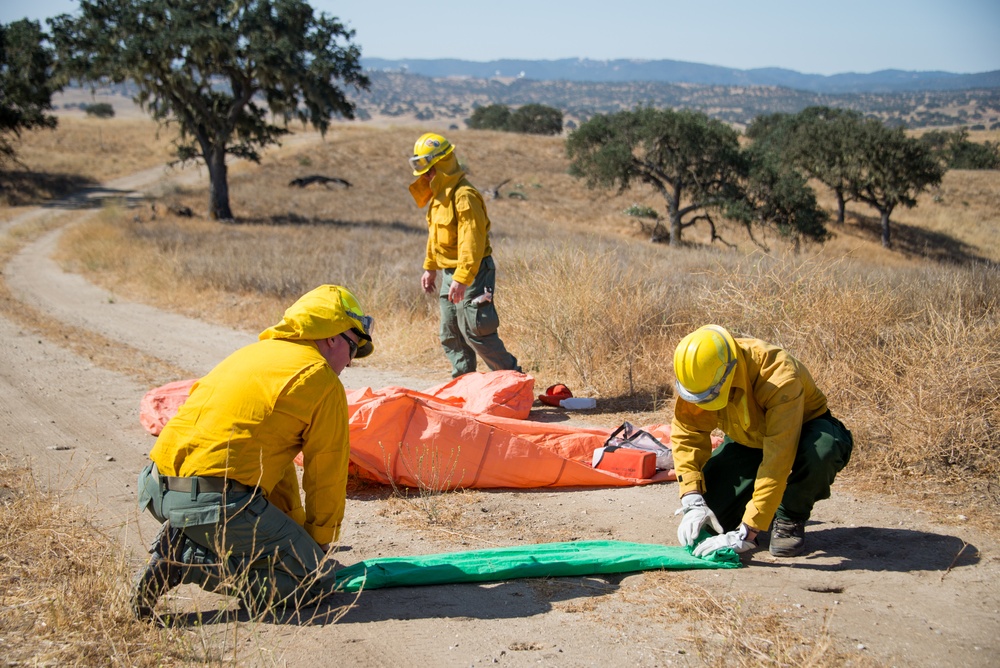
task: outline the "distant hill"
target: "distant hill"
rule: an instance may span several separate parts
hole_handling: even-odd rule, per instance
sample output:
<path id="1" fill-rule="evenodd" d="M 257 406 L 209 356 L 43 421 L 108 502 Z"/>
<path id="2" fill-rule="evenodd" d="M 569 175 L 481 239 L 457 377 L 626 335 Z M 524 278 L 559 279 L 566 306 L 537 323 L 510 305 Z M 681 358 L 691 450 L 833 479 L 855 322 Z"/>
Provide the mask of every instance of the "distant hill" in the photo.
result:
<path id="1" fill-rule="evenodd" d="M 1000 70 L 974 74 L 961 74 L 939 71 L 917 71 L 885 70 L 868 74 L 852 73 L 829 75 L 804 74 L 783 68 L 763 68 L 744 70 L 672 60 L 641 60 L 623 59 L 603 61 L 584 59 L 534 60 L 499 60 L 480 62 L 452 59 L 387 59 L 362 57 L 361 63 L 367 70 L 400 71 L 432 77 L 519 78 L 542 81 L 603 82 L 661 82 L 727 86 L 776 86 L 823 94 L 866 93 L 882 93 L 912 91 L 937 91 L 1000 87 Z"/>
<path id="2" fill-rule="evenodd" d="M 534 102 L 562 110 L 568 130 L 598 113 L 611 113 L 643 105 L 657 108 L 694 109 L 736 126 L 744 126 L 757 116 L 778 112 L 796 113 L 809 106 L 817 105 L 852 109 L 890 124 L 916 128 L 967 126 L 972 130 L 1000 130 L 1000 87 L 982 89 L 828 94 L 771 85 L 728 85 L 639 81 L 633 82 L 597 82 L 461 76 L 438 77 L 394 71 L 368 70 L 372 86 L 366 91 L 350 91 L 349 96 L 358 106 L 359 118 L 412 118 L 419 121 L 461 126 L 477 106 L 499 104 L 515 107 Z"/>

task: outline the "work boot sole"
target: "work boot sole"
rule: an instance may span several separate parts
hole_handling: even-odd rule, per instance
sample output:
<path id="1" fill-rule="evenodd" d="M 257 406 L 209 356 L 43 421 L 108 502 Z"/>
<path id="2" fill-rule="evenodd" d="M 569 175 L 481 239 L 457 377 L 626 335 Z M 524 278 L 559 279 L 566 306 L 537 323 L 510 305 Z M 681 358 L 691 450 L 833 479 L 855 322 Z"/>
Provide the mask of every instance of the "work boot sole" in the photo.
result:
<path id="1" fill-rule="evenodd" d="M 805 550 L 805 543 L 804 540 L 797 545 L 781 546 L 776 546 L 772 543 L 769 547 L 770 554 L 777 557 L 795 557 L 801 555 Z"/>

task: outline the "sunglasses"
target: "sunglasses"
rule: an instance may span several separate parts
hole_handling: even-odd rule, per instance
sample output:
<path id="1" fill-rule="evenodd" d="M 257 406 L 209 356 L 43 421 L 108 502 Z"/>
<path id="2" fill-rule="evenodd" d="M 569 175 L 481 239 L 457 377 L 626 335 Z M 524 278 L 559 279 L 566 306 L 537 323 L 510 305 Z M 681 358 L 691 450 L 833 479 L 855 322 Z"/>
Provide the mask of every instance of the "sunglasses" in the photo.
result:
<path id="1" fill-rule="evenodd" d="M 351 360 L 354 360 L 358 352 L 359 348 L 358 344 L 345 333 L 338 334 L 348 343 L 349 347 L 349 356 Z"/>

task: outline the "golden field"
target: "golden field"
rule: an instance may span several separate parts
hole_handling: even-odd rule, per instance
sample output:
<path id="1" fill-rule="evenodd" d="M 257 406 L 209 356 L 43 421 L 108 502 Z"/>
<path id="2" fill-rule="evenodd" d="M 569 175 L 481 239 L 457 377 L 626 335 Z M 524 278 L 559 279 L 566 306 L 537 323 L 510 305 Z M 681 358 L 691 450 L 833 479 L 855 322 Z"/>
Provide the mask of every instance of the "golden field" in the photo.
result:
<path id="1" fill-rule="evenodd" d="M 503 338 L 540 387 L 565 381 L 578 394 L 598 397 L 600 413 L 626 414 L 633 422 L 668 421 L 671 410 L 672 350 L 683 333 L 711 321 L 785 347 L 807 364 L 837 413 L 854 432 L 863 466 L 852 467 L 857 476 L 904 481 L 913 475 L 970 481 L 995 504 L 998 496 L 984 484 L 1000 475 L 1000 448 L 992 426 L 1000 422 L 1000 364 L 992 351 L 1000 333 L 997 312 L 1000 247 L 1000 172 L 948 172 L 940 188 L 921 196 L 918 207 L 893 213 L 894 250 L 880 248 L 876 212 L 850 203 L 846 225 L 832 228 L 834 240 L 794 252 L 780 239 L 764 237 L 769 253 L 753 245 L 740 227 L 721 225 L 721 235 L 736 248 L 707 244 L 707 230 L 687 231 L 682 249 L 651 243 L 637 221 L 622 213 L 632 202 L 664 210 L 658 195 L 643 187 L 621 194 L 590 190 L 568 174 L 562 139 L 476 131 L 450 131 L 449 135 L 473 183 L 485 191 L 510 178 L 488 205 L 498 276 L 497 301 Z M 206 221 L 207 183 L 170 189 L 159 197 L 157 211 L 108 209 L 97 221 L 73 228 L 63 239 L 64 263 L 123 295 L 250 330 L 264 329 L 297 296 L 321 283 L 342 283 L 354 289 L 377 319 L 378 356 L 367 363 L 402 373 L 447 374 L 448 367 L 436 341 L 437 305 L 419 287 L 426 227 L 408 192 L 407 154 L 421 127 L 335 126 L 325 139 L 269 153 L 259 165 L 240 165 L 231 170 L 230 189 L 237 224 Z M 289 180 L 311 173 L 347 179 L 353 186 L 291 188 Z M 189 206 L 197 215 L 185 219 L 163 214 L 167 204 Z M 818 187 L 821 203 L 832 207 L 832 196 Z"/>
<path id="2" fill-rule="evenodd" d="M 706 230 L 685 231 L 688 244 L 676 249 L 649 243 L 647 231 L 622 211 L 634 202 L 663 211 L 662 199 L 647 189 L 620 194 L 591 190 L 568 175 L 562 139 L 467 131 L 448 132 L 473 182 L 485 190 L 509 179 L 489 206 L 503 338 L 541 388 L 564 381 L 578 394 L 598 397 L 598 409 L 587 418 L 605 425 L 669 421 L 672 409 L 672 351 L 682 334 L 712 321 L 786 347 L 809 366 L 838 416 L 855 432 L 856 450 L 843 482 L 920 500 L 928 509 L 950 505 L 952 513 L 979 507 L 971 521 L 990 530 L 998 507 L 1000 388 L 997 264 L 1000 260 L 1000 172 L 948 172 L 940 189 L 921 196 L 918 208 L 893 213 L 895 250 L 880 247 L 877 214 L 853 203 L 831 242 L 793 252 L 779 239 L 765 237 L 769 252 L 754 246 L 739 227 L 720 228 L 730 246 L 708 244 Z M 111 202 L 101 215 L 69 228 L 62 236 L 61 262 L 119 295 L 249 330 L 264 329 L 296 296 L 322 282 L 348 284 L 377 319 L 377 355 L 361 362 L 407 375 L 447 377 L 449 369 L 437 341 L 437 304 L 418 287 L 426 234 L 423 219 L 406 190 L 411 178 L 405 159 L 422 126 L 336 125 L 322 142 L 303 132 L 267 154 L 260 165 L 234 164 L 230 182 L 235 224 L 206 221 L 207 182 L 156 189 L 153 200 L 130 210 Z M 28 638 L 18 659 L 84 665 L 222 664 L 237 654 L 200 627 L 155 629 L 132 621 L 126 608 L 130 555 L 86 528 L 88 520 L 33 486 L 27 472 L 0 462 L 4 528 L 19 552 L 3 568 L 19 576 L 0 615 L 0 629 Z M 34 173 L 68 173 L 81 183 L 97 183 L 167 161 L 169 143 L 149 120 L 75 121 L 26 139 L 22 158 Z M 759 634 L 778 649 L 803 642 L 797 630 L 784 645 L 786 616 L 749 607 L 743 597 L 731 608 L 715 608 L 710 595 L 694 610 L 673 599 L 662 610 L 682 609 L 724 640 L 725 652 L 704 651 L 707 664 L 728 655 L 731 644 Z M 5 314 L 57 341 L 65 335 L 39 317 L 30 317 L 2 291 Z M 352 186 L 290 188 L 289 180 L 311 173 L 345 178 Z M 5 236 L 0 256 L 5 261 L 36 229 Z M 827 653 L 812 665 L 845 665 L 839 657 Z M 193 209 L 191 219 L 166 213 L 178 205 Z M 172 369 L 160 368 L 151 377 L 170 381 Z M 815 652 L 829 652 L 825 630 Z M 830 209 L 833 199 L 820 188 L 820 201 Z M 18 210 L 0 206 L 0 221 Z M 117 363 L 94 353 L 93 364 Z M 28 628 L 26 610 L 42 623 Z M 114 137 L 115 152 L 99 149 Z"/>

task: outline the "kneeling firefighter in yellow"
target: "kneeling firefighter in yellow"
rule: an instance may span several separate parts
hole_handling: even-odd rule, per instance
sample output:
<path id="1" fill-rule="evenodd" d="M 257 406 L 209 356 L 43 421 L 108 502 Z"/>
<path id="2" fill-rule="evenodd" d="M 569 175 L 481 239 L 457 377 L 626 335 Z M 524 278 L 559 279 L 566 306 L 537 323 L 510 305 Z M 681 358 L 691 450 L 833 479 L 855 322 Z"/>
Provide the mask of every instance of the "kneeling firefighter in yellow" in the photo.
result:
<path id="1" fill-rule="evenodd" d="M 160 594 L 183 582 L 239 596 L 251 610 L 314 603 L 332 592 L 335 578 L 327 553 L 337 540 L 344 515 L 349 448 L 347 402 L 339 374 L 356 359 L 373 353 L 372 322 L 349 289 L 326 284 L 307 293 L 286 310 L 280 323 L 261 332 L 258 341 L 231 354 L 193 385 L 189 398 L 163 428 L 150 454 L 151 463 L 139 474 L 139 505 L 164 524 L 150 551 L 152 558 L 136 579 L 132 602 L 138 618 L 150 618 Z M 304 508 L 300 496 L 295 459 L 302 455 Z"/>

